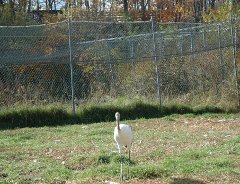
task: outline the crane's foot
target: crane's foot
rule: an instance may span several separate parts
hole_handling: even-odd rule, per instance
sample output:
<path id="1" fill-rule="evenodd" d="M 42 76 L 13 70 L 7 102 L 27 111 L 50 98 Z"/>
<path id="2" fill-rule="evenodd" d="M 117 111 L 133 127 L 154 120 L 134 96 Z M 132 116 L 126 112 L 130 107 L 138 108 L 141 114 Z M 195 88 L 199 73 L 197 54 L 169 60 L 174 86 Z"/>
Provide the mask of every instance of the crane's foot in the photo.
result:
<path id="1" fill-rule="evenodd" d="M 120 182 L 122 182 L 124 177 L 122 176 L 120 176 Z"/>
<path id="2" fill-rule="evenodd" d="M 121 177 L 120 175 L 120 180 L 121 182 L 125 180 L 128 180 L 130 178 L 127 176 L 123 176 Z"/>

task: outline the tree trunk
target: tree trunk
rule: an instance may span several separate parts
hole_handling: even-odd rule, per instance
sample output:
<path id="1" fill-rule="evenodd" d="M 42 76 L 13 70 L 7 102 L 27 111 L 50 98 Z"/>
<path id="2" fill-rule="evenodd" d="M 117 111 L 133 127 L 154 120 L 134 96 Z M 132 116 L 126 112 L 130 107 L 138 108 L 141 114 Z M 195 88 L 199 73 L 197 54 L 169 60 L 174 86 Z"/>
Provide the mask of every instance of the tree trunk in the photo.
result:
<path id="1" fill-rule="evenodd" d="M 27 12 L 30 13 L 31 11 L 31 0 L 29 0 L 28 3 L 28 7 Z"/>
<path id="2" fill-rule="evenodd" d="M 209 2 L 210 6 L 212 9 L 215 8 L 215 1 L 217 0 L 210 0 Z"/>
<path id="3" fill-rule="evenodd" d="M 124 6 L 124 12 L 126 16 L 128 13 L 128 0 L 123 0 Z"/>
<path id="4" fill-rule="evenodd" d="M 142 19 L 143 21 L 146 20 L 146 9 L 144 0 L 141 0 L 140 4 L 142 13 Z"/>
<path id="5" fill-rule="evenodd" d="M 88 0 L 85 0 L 85 5 L 87 10 L 90 10 L 90 5 Z"/>

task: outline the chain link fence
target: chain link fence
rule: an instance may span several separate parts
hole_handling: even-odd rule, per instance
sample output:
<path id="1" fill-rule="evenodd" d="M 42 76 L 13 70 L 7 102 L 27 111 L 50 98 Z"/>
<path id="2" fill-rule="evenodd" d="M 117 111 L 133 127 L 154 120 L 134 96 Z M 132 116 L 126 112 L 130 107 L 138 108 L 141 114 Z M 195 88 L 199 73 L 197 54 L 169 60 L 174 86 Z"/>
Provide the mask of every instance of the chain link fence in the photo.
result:
<path id="1" fill-rule="evenodd" d="M 34 26 L 0 27 L 0 106 L 8 106 L 18 103 L 50 104 L 54 102 L 67 103 L 80 106 L 89 103 L 100 103 L 112 101 L 118 98 L 131 99 L 135 98 L 165 105 L 172 103 L 195 105 L 216 105 L 234 108 L 239 105 L 239 97 L 237 65 L 238 59 L 237 51 L 239 44 L 239 19 L 227 22 L 214 24 L 199 24 L 175 23 L 164 24 L 156 23 L 152 20 L 145 22 L 110 22 L 76 21 Z"/>

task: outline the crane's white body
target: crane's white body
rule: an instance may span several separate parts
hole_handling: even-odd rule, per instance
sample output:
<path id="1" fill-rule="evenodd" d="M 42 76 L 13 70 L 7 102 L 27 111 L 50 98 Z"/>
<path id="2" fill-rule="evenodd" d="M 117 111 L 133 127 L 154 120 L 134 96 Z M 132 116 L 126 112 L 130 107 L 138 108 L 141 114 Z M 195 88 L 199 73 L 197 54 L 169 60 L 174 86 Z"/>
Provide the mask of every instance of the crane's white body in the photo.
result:
<path id="1" fill-rule="evenodd" d="M 115 113 L 116 121 L 116 126 L 114 130 L 114 139 L 118 147 L 119 154 L 121 158 L 121 172 L 120 176 L 121 182 L 123 178 L 122 169 L 122 146 L 126 146 L 129 157 L 128 168 L 128 174 L 129 176 L 129 171 L 130 155 L 131 147 L 133 138 L 132 129 L 129 125 L 124 124 L 120 124 L 120 113 L 118 112 Z"/>
<path id="2" fill-rule="evenodd" d="M 128 153 L 131 149 L 131 146 L 133 137 L 131 127 L 125 124 L 119 124 L 120 131 L 117 126 L 115 127 L 114 132 L 114 139 L 118 147 L 119 153 L 120 155 L 122 151 L 122 146 L 126 146 L 127 148 Z"/>

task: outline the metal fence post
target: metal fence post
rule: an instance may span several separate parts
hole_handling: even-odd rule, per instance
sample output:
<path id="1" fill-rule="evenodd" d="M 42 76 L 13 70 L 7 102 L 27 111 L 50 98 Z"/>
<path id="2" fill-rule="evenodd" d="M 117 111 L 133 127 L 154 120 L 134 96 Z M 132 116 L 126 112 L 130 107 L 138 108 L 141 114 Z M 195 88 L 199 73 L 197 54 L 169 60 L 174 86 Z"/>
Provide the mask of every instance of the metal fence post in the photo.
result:
<path id="1" fill-rule="evenodd" d="M 130 58 L 132 62 L 132 66 L 134 69 L 134 45 L 133 41 L 129 38 L 129 42 L 130 50 L 129 49 L 130 53 Z"/>
<path id="2" fill-rule="evenodd" d="M 191 46 L 190 44 L 191 52 L 191 57 L 193 61 L 195 54 L 194 53 L 194 49 L 193 51 L 194 47 L 194 42 L 193 33 L 193 29 L 191 29 L 190 36 Z"/>
<path id="3" fill-rule="evenodd" d="M 153 40 L 153 46 L 154 56 L 155 70 L 156 74 L 157 86 L 157 92 L 159 100 L 160 107 L 160 111 L 162 111 L 162 102 L 161 91 L 161 87 L 159 75 L 159 70 L 157 60 L 157 55 L 156 40 L 155 36 L 154 21 L 152 16 L 151 18 L 151 23 L 153 38 L 152 36 Z"/>
<path id="4" fill-rule="evenodd" d="M 232 44 L 233 50 L 232 48 L 233 58 L 234 74 L 235 81 L 236 93 L 238 102 L 237 103 L 239 109 L 240 107 L 240 100 L 239 91 L 238 76 L 237 64 L 236 59 L 236 45 L 237 47 L 236 43 L 237 45 L 236 40 L 236 26 L 234 29 L 232 17 L 231 15 L 231 30 Z"/>
<path id="5" fill-rule="evenodd" d="M 203 35 L 203 42 L 204 52 L 206 48 L 206 33 L 205 28 L 204 26 Z"/>
<path id="6" fill-rule="evenodd" d="M 190 59 L 191 63 L 195 63 L 193 68 L 194 72 L 192 82 L 193 94 L 195 95 L 197 86 L 199 83 L 198 84 L 198 79 L 199 71 L 200 71 L 197 65 L 196 66 L 197 62 L 196 60 L 195 62 L 195 58 L 194 43 L 194 32 L 192 31 L 196 31 L 192 28 L 190 30 L 190 54 L 191 52 Z"/>
<path id="7" fill-rule="evenodd" d="M 70 10 L 70 6 L 72 5 L 71 2 L 69 2 L 68 7 L 68 30 L 69 46 L 69 62 L 70 66 L 71 80 L 71 84 L 72 106 L 72 111 L 75 116 L 75 102 L 74 85 L 74 69 L 72 59 L 72 39 L 71 41 L 72 34 L 71 36 L 72 32 L 72 10 L 71 12 L 71 16 L 69 12 Z"/>
<path id="8" fill-rule="evenodd" d="M 114 91 L 115 98 L 116 97 L 117 97 L 116 82 L 114 68 L 112 63 L 111 54 L 111 48 L 109 47 L 111 47 L 107 41 L 108 46 L 109 50 L 108 48 L 108 60 L 110 69 L 111 77 L 111 84 Z"/>
<path id="9" fill-rule="evenodd" d="M 183 61 L 183 35 L 180 35 L 179 39 L 180 38 L 179 46 L 180 50 L 180 52 L 181 61 Z"/>
<path id="10" fill-rule="evenodd" d="M 220 57 L 220 63 L 221 73 L 222 81 L 224 81 L 224 69 L 223 58 L 222 50 L 221 46 L 222 48 L 221 44 L 222 40 L 221 42 L 221 26 L 222 25 L 218 24 L 218 46 Z"/>

